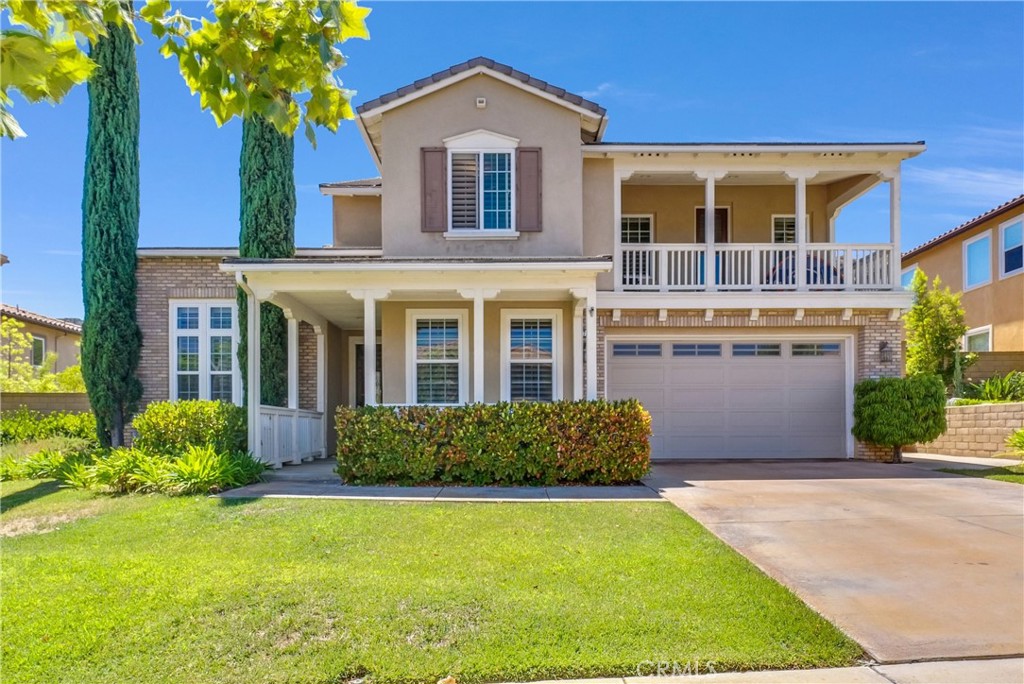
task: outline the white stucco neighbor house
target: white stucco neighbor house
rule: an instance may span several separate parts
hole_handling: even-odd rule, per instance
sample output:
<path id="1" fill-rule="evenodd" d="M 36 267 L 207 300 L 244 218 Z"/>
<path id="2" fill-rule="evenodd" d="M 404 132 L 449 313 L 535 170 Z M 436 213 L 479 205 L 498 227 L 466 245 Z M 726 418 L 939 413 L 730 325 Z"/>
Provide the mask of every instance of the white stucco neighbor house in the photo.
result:
<path id="1" fill-rule="evenodd" d="M 612 142 L 604 139 L 608 115 L 600 105 L 490 59 L 475 58 L 358 105 L 357 124 L 380 177 L 322 183 L 320 192 L 334 205 L 331 247 L 298 250 L 290 259 L 241 259 L 233 249 L 139 249 L 139 318 L 145 339 L 141 369 L 146 400 L 218 398 L 240 403 L 243 372 L 251 388 L 259 386 L 259 354 L 250 353 L 248 368 L 237 368 L 236 286 L 249 297 L 249 350 L 258 350 L 258 302 L 271 302 L 289 318 L 289 397 L 287 407 L 250 406 L 250 443 L 255 454 L 275 466 L 333 452 L 332 410 L 339 405 L 485 402 L 638 397 L 653 416 L 653 459 L 886 457 L 852 439 L 852 386 L 859 378 L 902 374 L 900 316 L 912 299 L 900 285 L 900 164 L 926 150 L 923 142 L 839 143 Z M 887 225 L 865 226 L 863 241 L 836 243 L 836 217 L 849 204 L 882 183 L 891 197 Z"/>

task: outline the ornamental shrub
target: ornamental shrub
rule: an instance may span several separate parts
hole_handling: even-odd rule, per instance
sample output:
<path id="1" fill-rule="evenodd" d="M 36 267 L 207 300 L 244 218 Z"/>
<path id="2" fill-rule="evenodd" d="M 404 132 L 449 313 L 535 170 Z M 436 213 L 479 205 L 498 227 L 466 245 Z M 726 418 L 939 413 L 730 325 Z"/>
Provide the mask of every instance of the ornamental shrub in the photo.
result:
<path id="1" fill-rule="evenodd" d="M 57 437 L 64 437 L 88 440 L 92 444 L 97 444 L 96 421 L 92 413 L 57 412 L 45 414 L 20 408 L 13 411 L 4 412 L 0 417 L 0 444 L 9 444 L 35 441 Z"/>
<path id="2" fill-rule="evenodd" d="M 965 398 L 997 402 L 1015 402 L 1024 401 L 1024 372 L 1018 371 L 1012 371 L 1003 377 L 995 376 L 978 383 L 969 384 L 965 390 Z"/>
<path id="3" fill-rule="evenodd" d="M 648 473 L 650 461 L 650 416 L 636 400 L 612 401 L 477 404 L 447 407 L 433 406 L 338 408 L 335 418 L 338 432 L 337 471 L 344 481 L 354 484 L 393 484 L 410 485 L 432 483 L 476 485 L 549 485 L 572 483 L 607 485 L 635 481 Z"/>
<path id="4" fill-rule="evenodd" d="M 860 381 L 855 387 L 853 436 L 862 441 L 893 448 L 892 462 L 901 462 L 902 446 L 911 444 L 931 442 L 946 431 L 945 386 L 941 377 L 933 374 L 920 374 L 904 378 L 883 378 Z"/>
<path id="5" fill-rule="evenodd" d="M 152 403 L 132 421 L 137 434 L 133 445 L 142 450 L 162 454 L 181 454 L 188 446 L 211 446 L 215 451 L 223 453 L 244 452 L 247 448 L 246 414 L 243 408 L 225 401 L 195 401 L 161 402 Z"/>

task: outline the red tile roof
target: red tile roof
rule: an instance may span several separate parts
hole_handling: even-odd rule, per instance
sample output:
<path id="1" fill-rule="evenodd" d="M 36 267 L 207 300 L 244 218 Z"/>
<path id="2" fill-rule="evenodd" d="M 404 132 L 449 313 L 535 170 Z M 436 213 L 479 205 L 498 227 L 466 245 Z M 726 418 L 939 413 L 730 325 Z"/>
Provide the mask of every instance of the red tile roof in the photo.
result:
<path id="1" fill-rule="evenodd" d="M 54 318 L 22 309 L 18 307 L 5 304 L 0 304 L 0 314 L 5 317 L 13 318 L 24 322 L 31 323 L 74 334 L 82 334 L 82 325 L 67 320 Z"/>
<path id="2" fill-rule="evenodd" d="M 989 220 L 1014 209 L 1024 204 L 1024 193 L 1001 205 L 965 222 L 954 228 L 933 238 L 918 246 L 902 254 L 902 260 L 916 256 L 930 248 L 949 240 L 972 229 Z"/>

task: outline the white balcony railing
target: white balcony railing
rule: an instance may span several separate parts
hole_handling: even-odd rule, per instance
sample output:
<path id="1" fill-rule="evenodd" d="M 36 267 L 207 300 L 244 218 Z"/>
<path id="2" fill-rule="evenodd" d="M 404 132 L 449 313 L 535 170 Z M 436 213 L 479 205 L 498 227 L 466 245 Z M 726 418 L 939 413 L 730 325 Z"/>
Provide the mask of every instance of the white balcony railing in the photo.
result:
<path id="1" fill-rule="evenodd" d="M 325 456 L 324 443 L 324 422 L 322 413 L 314 411 L 268 406 L 262 405 L 260 409 L 260 434 L 262 459 L 274 468 L 286 463 L 296 464 Z"/>
<path id="2" fill-rule="evenodd" d="M 857 290 L 893 290 L 892 271 L 893 247 L 889 244 L 853 244 L 807 243 L 802 250 L 795 244 L 747 244 L 725 243 L 714 246 L 714 271 L 709 284 L 705 266 L 707 258 L 706 246 L 702 244 L 630 244 L 620 246 L 620 269 L 617 275 L 617 289 L 626 290 L 671 292 L 676 291 L 731 290 L 768 291 L 805 289 L 846 291 Z"/>

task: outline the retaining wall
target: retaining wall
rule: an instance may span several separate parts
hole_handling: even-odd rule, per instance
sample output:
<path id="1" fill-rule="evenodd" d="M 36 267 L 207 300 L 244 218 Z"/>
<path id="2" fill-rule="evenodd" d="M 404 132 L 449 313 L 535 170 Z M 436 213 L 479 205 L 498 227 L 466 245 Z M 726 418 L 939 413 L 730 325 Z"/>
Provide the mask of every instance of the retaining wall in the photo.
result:
<path id="1" fill-rule="evenodd" d="M 45 414 L 56 412 L 89 412 L 91 408 L 86 393 L 15 393 L 7 392 L 0 395 L 0 411 L 12 411 L 22 407 Z"/>
<path id="2" fill-rule="evenodd" d="M 936 440 L 927 444 L 916 445 L 915 450 L 922 453 L 931 453 L 955 456 L 966 456 L 989 457 L 1006 454 L 1008 448 L 1005 442 L 1007 436 L 1015 430 L 1024 427 L 1024 402 L 1002 403 L 946 407 L 947 431 Z"/>

